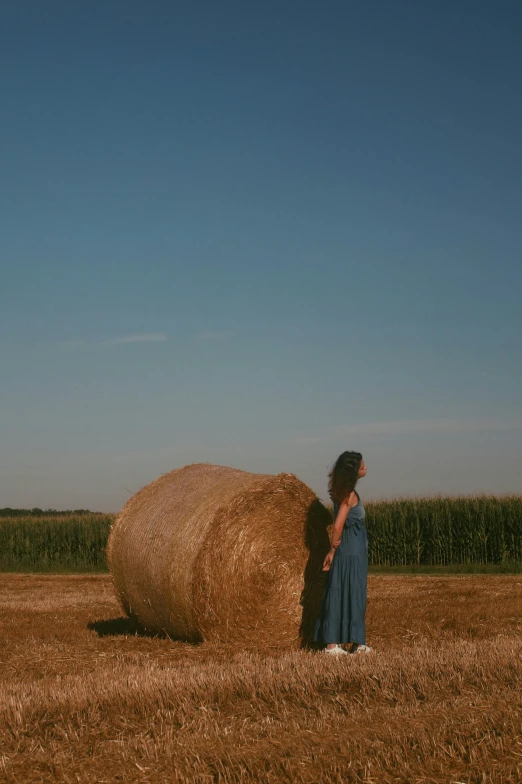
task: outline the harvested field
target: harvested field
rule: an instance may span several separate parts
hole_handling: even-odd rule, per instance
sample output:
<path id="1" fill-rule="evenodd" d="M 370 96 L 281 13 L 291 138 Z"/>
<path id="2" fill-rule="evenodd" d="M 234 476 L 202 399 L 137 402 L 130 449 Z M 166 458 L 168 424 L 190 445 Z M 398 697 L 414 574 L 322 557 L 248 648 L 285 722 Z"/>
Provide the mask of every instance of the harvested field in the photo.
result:
<path id="1" fill-rule="evenodd" d="M 189 644 L 151 636 L 135 636 L 130 622 L 121 616 L 108 575 L 25 575 L 0 573 L 0 782 L 288 782 L 307 783 L 349 782 L 422 784 L 460 782 L 520 783 L 522 779 L 522 582 L 521 576 L 421 577 L 382 575 L 369 576 L 368 639 L 377 649 L 375 656 L 330 658 L 310 651 L 278 652 L 277 643 L 261 650 L 213 643 Z"/>

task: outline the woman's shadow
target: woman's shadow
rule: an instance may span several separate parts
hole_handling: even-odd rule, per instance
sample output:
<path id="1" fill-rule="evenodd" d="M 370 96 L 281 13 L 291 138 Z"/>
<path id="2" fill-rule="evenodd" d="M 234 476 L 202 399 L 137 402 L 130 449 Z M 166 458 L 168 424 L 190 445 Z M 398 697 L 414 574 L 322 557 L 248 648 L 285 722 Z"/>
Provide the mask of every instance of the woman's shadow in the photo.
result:
<path id="1" fill-rule="evenodd" d="M 306 519 L 304 535 L 305 545 L 309 553 L 304 572 L 304 586 L 301 594 L 300 603 L 302 607 L 302 612 L 300 628 L 301 648 L 313 648 L 320 647 L 320 643 L 313 643 L 314 628 L 321 611 L 321 602 L 328 574 L 322 567 L 324 559 L 330 549 L 330 541 L 328 530 L 333 521 L 331 512 L 317 499 L 309 505 Z"/>

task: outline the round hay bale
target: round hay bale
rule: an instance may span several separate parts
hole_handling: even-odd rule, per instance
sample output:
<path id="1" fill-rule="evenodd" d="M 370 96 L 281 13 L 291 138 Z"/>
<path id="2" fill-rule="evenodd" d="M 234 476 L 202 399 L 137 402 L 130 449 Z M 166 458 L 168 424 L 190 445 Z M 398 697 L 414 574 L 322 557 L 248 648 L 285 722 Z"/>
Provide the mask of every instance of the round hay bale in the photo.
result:
<path id="1" fill-rule="evenodd" d="M 193 464 L 166 474 L 142 489 L 127 502 L 111 528 L 107 549 L 108 562 L 117 595 L 126 613 L 147 629 L 161 631 L 174 638 L 194 641 L 239 642 L 278 646 L 308 644 L 317 618 L 326 574 L 321 569 L 323 559 L 329 548 L 328 526 L 332 523 L 331 515 L 309 488 L 292 474 L 262 475 L 210 464 Z"/>

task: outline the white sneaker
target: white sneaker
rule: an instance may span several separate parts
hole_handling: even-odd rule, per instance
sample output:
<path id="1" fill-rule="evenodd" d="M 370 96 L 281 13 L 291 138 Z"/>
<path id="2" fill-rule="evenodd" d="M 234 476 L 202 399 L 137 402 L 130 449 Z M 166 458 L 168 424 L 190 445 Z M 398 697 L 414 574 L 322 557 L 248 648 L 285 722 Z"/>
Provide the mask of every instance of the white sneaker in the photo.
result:
<path id="1" fill-rule="evenodd" d="M 347 652 L 342 648 L 338 645 L 334 646 L 336 647 L 330 648 L 325 648 L 323 652 L 327 654 L 336 655 L 347 655 Z"/>
<path id="2" fill-rule="evenodd" d="M 374 649 L 369 646 L 360 644 L 362 645 L 358 645 L 354 646 L 350 652 L 351 654 L 368 653 L 373 653 Z"/>

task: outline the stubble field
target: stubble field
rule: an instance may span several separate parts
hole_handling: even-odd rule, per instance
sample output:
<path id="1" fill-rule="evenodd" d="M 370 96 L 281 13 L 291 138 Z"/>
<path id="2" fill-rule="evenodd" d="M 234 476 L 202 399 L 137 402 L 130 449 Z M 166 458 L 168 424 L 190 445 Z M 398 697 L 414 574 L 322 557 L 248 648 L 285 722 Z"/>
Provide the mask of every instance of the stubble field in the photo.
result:
<path id="1" fill-rule="evenodd" d="M 370 574 L 367 625 L 369 643 L 377 648 L 374 655 L 333 658 L 311 651 L 281 651 L 277 647 L 261 650 L 180 642 L 135 634 L 115 601 L 109 575 L 31 575 L 0 573 L 0 782 L 26 782 L 278 782 L 314 783 L 347 782 L 422 784 L 460 782 L 521 783 L 522 779 L 522 582 L 521 576 L 424 577 Z"/>

